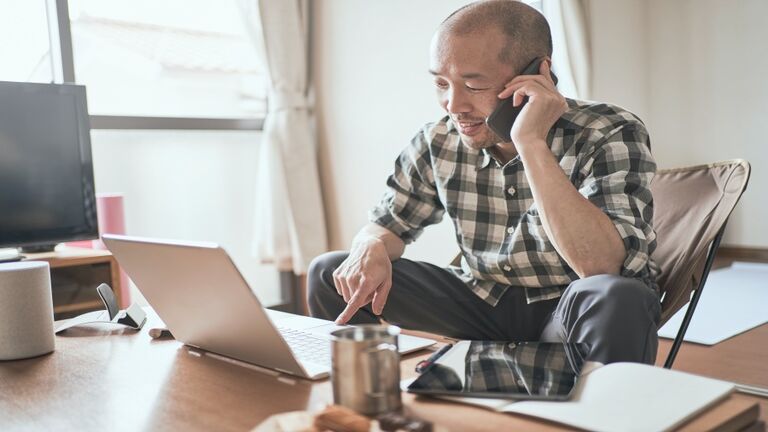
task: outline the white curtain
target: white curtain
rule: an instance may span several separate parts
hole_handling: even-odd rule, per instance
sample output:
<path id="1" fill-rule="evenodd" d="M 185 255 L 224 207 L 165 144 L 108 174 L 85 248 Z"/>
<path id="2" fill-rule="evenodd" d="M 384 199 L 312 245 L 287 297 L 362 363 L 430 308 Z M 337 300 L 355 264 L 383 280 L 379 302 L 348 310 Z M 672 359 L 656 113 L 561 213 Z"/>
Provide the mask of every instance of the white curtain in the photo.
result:
<path id="1" fill-rule="evenodd" d="M 308 5 L 306 0 L 241 0 L 240 5 L 254 41 L 254 45 L 269 73 L 270 88 L 267 113 L 262 136 L 257 176 L 253 247 L 254 254 L 263 262 L 273 262 L 280 271 L 292 270 L 297 274 L 305 273 L 312 258 L 327 250 L 327 240 L 318 169 L 316 142 L 308 85 Z"/>
<path id="2" fill-rule="evenodd" d="M 553 69 L 559 79 L 558 89 L 566 96 L 579 99 L 589 99 L 591 94 L 591 59 L 589 35 L 587 0 L 542 0 L 542 12 L 550 23 L 553 41 Z"/>

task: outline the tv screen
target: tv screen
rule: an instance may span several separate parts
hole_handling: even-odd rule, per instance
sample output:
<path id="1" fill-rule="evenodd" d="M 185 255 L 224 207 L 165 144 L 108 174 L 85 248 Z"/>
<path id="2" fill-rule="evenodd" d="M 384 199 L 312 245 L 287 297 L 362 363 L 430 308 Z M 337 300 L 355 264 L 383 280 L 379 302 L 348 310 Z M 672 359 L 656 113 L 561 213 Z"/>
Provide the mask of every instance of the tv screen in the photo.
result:
<path id="1" fill-rule="evenodd" d="M 36 246 L 46 248 L 61 242 L 97 238 L 98 232 L 90 139 L 90 131 L 86 100 L 85 87 L 76 85 L 21 83 L 0 81 L 0 247 Z"/>

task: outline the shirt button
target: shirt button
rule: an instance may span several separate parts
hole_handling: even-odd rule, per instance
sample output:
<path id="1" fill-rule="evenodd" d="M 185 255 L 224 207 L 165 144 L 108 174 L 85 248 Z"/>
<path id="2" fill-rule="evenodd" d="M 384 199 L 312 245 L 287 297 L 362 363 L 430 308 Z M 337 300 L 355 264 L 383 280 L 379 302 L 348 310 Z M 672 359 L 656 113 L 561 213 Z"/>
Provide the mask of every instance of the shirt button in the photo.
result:
<path id="1" fill-rule="evenodd" d="M 510 271 L 512 268 L 508 265 L 506 265 L 502 268 L 506 271 Z"/>
<path id="2" fill-rule="evenodd" d="M 506 231 L 510 234 L 514 233 L 514 227 L 508 227 Z"/>
<path id="3" fill-rule="evenodd" d="M 516 193 L 516 189 L 514 187 L 510 187 L 507 191 L 510 196 L 514 195 Z"/>

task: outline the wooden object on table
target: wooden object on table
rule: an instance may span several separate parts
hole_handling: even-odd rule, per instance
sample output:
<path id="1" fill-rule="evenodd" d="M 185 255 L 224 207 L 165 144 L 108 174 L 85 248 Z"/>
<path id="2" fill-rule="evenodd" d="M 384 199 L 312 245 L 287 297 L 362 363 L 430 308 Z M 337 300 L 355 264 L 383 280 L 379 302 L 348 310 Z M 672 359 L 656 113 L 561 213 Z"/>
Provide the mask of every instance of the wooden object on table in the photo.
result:
<path id="1" fill-rule="evenodd" d="M 747 385 L 768 388 L 768 364 L 765 360 L 768 356 L 768 324 L 764 324 L 755 328 L 714 345 L 709 346 L 686 342 L 682 345 L 672 369 Z M 657 365 L 662 365 L 672 344 L 672 340 L 660 338 L 657 359 Z M 768 398 L 751 398 L 759 403 L 760 409 L 760 419 L 768 423 Z"/>
<path id="2" fill-rule="evenodd" d="M 51 269 L 51 279 L 55 319 L 66 319 L 90 311 L 104 309 L 104 305 L 96 292 L 96 287 L 103 282 L 109 284 L 116 296 L 119 304 L 123 307 L 121 282 L 119 266 L 110 252 L 106 250 L 67 247 L 53 252 L 33 253 L 24 254 L 27 260 L 47 261 Z"/>
<path id="3" fill-rule="evenodd" d="M 744 397 L 735 393 L 712 409 L 684 424 L 678 431 L 682 432 L 717 431 L 741 431 L 753 424 L 758 420 L 760 408 L 758 402 L 751 398 Z"/>
<path id="4" fill-rule="evenodd" d="M 88 326 L 69 329 L 56 338 L 56 350 L 52 354 L 25 360 L 0 362 L 0 430 L 71 430 L 86 431 L 118 428 L 128 430 L 198 430 L 237 431 L 250 430 L 273 414 L 294 411 L 318 412 L 333 401 L 330 380 L 315 382 L 279 374 L 256 367 L 236 365 L 183 345 L 176 340 L 152 340 L 147 329 L 163 325 L 155 313 L 149 309 L 147 325 L 140 331 Z M 514 415 L 497 413 L 477 407 L 404 395 L 407 413 L 455 430 L 568 430 L 560 425 Z M 432 352 L 422 351 L 404 356 L 401 368 L 404 377 L 415 376 L 414 366 Z M 758 398 L 736 395 L 752 406 Z M 705 415 L 717 414 L 717 410 L 709 410 Z M 763 343 L 764 350 L 768 350 L 768 343 Z M 764 410 L 759 418 L 766 419 Z"/>

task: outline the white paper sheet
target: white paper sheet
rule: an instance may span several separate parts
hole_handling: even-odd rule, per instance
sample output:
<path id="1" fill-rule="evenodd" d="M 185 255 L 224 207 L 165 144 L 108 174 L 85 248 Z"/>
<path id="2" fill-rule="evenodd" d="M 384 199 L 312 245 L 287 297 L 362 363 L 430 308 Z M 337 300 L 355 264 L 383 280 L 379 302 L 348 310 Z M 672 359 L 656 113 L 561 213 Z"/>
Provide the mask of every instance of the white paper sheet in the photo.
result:
<path id="1" fill-rule="evenodd" d="M 768 264 L 735 262 L 731 267 L 715 270 L 710 273 L 698 304 L 684 339 L 686 341 L 708 345 L 712 345 L 768 322 Z M 659 336 L 671 339 L 675 337 L 688 306 L 686 305 L 671 318 L 658 332 Z"/>

